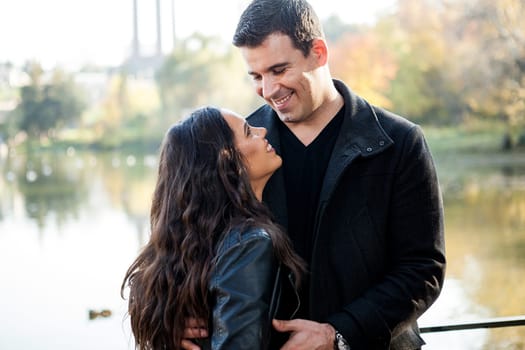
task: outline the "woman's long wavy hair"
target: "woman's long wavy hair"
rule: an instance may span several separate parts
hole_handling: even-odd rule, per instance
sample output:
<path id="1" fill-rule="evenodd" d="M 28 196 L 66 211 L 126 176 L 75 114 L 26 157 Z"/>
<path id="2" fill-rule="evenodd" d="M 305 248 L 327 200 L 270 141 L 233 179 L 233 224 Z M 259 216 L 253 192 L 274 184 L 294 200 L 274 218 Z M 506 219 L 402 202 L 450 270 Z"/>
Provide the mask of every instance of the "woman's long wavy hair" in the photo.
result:
<path id="1" fill-rule="evenodd" d="M 122 284 L 120 293 L 124 296 L 126 285 L 130 288 L 128 310 L 137 349 L 180 349 L 186 318 L 193 317 L 209 320 L 210 315 L 207 290 L 216 246 L 221 237 L 229 230 L 235 227 L 255 226 L 264 228 L 271 235 L 276 257 L 300 279 L 304 264 L 292 250 L 288 238 L 271 220 L 269 210 L 254 196 L 242 157 L 234 145 L 234 135 L 218 108 L 206 107 L 196 110 L 185 120 L 171 127 L 164 138 L 160 153 L 157 182 L 153 197 L 150 216 L 151 234 L 149 241 L 129 268 Z"/>

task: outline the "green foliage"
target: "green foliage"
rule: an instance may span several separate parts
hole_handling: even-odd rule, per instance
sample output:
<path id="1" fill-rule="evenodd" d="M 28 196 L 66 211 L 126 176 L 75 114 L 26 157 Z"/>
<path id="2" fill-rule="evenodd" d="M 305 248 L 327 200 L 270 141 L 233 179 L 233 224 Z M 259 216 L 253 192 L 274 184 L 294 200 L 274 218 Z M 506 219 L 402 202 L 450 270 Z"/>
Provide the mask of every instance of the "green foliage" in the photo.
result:
<path id="1" fill-rule="evenodd" d="M 501 139 L 504 132 L 504 125 L 501 123 L 487 122 L 476 122 L 472 124 L 464 124 L 459 127 L 433 127 L 427 126 L 423 128 L 428 142 L 433 153 L 443 157 L 453 157 L 460 153 L 469 154 L 479 154 L 484 155 L 491 154 L 495 154 L 499 152 Z"/>
<path id="2" fill-rule="evenodd" d="M 448 125 L 461 123 L 466 114 L 466 106 L 454 68 L 457 64 L 453 50 L 449 45 L 447 19 L 449 14 L 441 5 L 440 1 L 399 0 L 398 5 L 399 9 L 395 16 L 384 17 L 376 25 L 375 30 L 382 39 L 384 44 L 395 56 L 398 66 L 398 70 L 390 85 L 391 88 L 387 95 L 392 102 L 394 110 L 414 121 L 427 124 Z"/>
<path id="3" fill-rule="evenodd" d="M 33 65 L 29 67 L 29 74 L 31 78 L 31 84 L 27 86 L 23 86 L 20 91 L 21 100 L 15 111 L 17 118 L 17 126 L 19 130 L 24 131 L 31 137 L 38 138 L 44 136 L 49 137 L 54 135 L 56 131 L 79 120 L 82 111 L 85 105 L 76 88 L 72 78 L 59 71 L 55 71 L 49 82 L 43 83 L 43 71 L 39 65 Z"/>
<path id="4" fill-rule="evenodd" d="M 345 23 L 337 16 L 330 17 L 323 23 L 330 50 L 330 68 L 333 75 L 347 82 L 352 89 L 374 103 L 387 108 L 420 124 L 451 127 L 460 130 L 474 120 L 497 124 L 499 128 L 490 134 L 490 145 L 502 145 L 502 137 L 506 137 L 511 148 L 525 147 L 525 23 L 522 19 L 525 8 L 523 0 L 397 0 L 396 12 L 383 15 L 376 23 L 366 26 L 358 26 Z M 139 80 L 124 74 L 110 77 L 106 95 L 98 105 L 92 108 L 89 120 L 84 119 L 85 125 L 92 131 L 86 139 L 104 140 L 100 143 L 112 148 L 135 140 L 139 143 L 158 139 L 166 127 L 198 106 L 214 105 L 231 109 L 245 115 L 264 102 L 254 92 L 239 50 L 217 38 L 195 34 L 181 41 L 156 73 L 155 82 Z M 19 91 L 21 101 L 16 112 L 17 127 L 34 137 L 51 136 L 63 126 L 76 124 L 83 107 L 72 79 L 63 73 L 56 71 L 50 79 L 37 64 L 26 67 L 32 83 Z M 4 135 L 13 129 L 13 124 L 2 126 Z"/>
<path id="5" fill-rule="evenodd" d="M 175 120 L 179 118 L 189 110 L 204 105 L 214 105 L 231 109 L 241 113 L 247 113 L 258 104 L 257 97 L 248 81 L 245 67 L 236 48 L 229 45 L 225 48 L 223 44 L 216 39 L 195 34 L 182 42 L 179 46 L 167 59 L 156 75 L 156 79 L 160 89 L 161 99 L 165 113 Z"/>

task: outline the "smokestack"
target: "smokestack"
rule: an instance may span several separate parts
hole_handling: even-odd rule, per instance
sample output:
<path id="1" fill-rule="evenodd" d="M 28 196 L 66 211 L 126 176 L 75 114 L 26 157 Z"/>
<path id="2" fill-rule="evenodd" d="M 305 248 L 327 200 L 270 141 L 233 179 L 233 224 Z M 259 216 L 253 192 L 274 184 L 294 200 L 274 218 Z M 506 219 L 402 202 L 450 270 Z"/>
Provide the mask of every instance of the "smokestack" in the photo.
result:
<path id="1" fill-rule="evenodd" d="M 136 60 L 140 57 L 140 48 L 138 34 L 138 11 L 137 0 L 133 0 L 133 34 L 132 53 L 132 57 L 135 61 Z"/>
<path id="2" fill-rule="evenodd" d="M 172 27 L 173 49 L 177 48 L 176 47 L 176 40 L 175 21 L 175 0 L 171 0 L 172 14 L 171 13 Z"/>
<path id="3" fill-rule="evenodd" d="M 156 51 L 157 57 L 161 57 L 162 55 L 161 33 L 161 17 L 160 0 L 156 0 L 156 5 L 157 9 L 156 13 L 157 31 L 157 53 Z"/>

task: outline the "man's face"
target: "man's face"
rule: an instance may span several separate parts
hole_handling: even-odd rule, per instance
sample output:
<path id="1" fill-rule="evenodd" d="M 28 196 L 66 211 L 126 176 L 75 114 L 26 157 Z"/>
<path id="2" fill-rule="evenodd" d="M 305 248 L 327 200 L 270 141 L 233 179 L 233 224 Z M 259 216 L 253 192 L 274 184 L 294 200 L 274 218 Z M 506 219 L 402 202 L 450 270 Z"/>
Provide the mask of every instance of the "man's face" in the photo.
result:
<path id="1" fill-rule="evenodd" d="M 294 47 L 290 38 L 286 35 L 279 33 L 275 33 L 268 36 L 262 44 L 256 47 L 242 47 L 241 52 L 247 64 L 249 73 L 253 80 L 257 94 L 263 98 L 276 112 L 281 120 L 288 123 L 295 123 L 307 120 L 322 103 L 321 96 L 322 89 L 318 86 L 320 77 L 318 72 L 319 65 L 318 61 L 312 51 L 306 58 L 299 49 Z"/>

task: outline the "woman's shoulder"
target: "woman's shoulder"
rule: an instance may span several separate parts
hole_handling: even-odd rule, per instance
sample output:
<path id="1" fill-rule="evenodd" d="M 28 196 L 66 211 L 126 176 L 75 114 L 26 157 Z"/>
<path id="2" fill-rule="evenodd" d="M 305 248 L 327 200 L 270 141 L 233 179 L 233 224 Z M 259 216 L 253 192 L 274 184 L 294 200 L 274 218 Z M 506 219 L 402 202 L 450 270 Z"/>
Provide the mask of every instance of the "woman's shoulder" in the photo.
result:
<path id="1" fill-rule="evenodd" d="M 218 244 L 217 253 L 219 256 L 230 250 L 236 247 L 242 246 L 248 244 L 259 244 L 258 241 L 264 242 L 271 243 L 271 238 L 267 230 L 261 227 L 253 226 L 248 227 L 243 227 L 245 228 L 237 227 L 233 228 L 226 232 Z"/>

